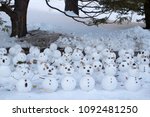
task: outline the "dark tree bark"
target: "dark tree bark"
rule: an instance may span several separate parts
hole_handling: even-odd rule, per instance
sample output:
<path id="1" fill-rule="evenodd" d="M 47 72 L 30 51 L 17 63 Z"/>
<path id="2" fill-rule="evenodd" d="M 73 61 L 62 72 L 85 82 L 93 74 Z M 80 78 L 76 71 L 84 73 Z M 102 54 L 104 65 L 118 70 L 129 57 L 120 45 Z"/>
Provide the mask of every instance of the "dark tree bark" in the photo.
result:
<path id="1" fill-rule="evenodd" d="M 72 11 L 76 14 L 79 15 L 78 2 L 78 0 L 65 0 L 65 11 Z"/>
<path id="2" fill-rule="evenodd" d="M 18 37 L 22 37 L 26 35 L 27 33 L 27 10 L 28 8 L 29 0 L 15 0 L 15 5 L 14 14 L 12 18 L 11 16 L 12 28 L 12 32 L 11 36 L 15 36 L 18 35 Z"/>
<path id="3" fill-rule="evenodd" d="M 146 0 L 144 6 L 145 13 L 145 17 L 146 29 L 150 29 L 150 0 Z"/>
<path id="4" fill-rule="evenodd" d="M 28 5 L 30 0 L 14 0 L 13 10 L 11 5 L 10 7 L 8 4 L 2 4 L 1 8 L 0 6 L 0 11 L 2 11 L 9 15 L 11 21 L 12 27 L 11 37 L 15 36 L 22 37 L 26 35 L 27 33 L 27 13 Z"/>

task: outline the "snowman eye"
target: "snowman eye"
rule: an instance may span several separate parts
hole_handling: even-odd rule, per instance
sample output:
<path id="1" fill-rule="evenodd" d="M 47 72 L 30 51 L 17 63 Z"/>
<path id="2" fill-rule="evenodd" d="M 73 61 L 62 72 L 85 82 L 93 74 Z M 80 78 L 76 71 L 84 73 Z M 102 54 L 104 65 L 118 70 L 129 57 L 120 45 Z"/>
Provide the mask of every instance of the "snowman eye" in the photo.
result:
<path id="1" fill-rule="evenodd" d="M 92 68 L 90 67 L 89 67 L 90 69 Z"/>
<path id="2" fill-rule="evenodd" d="M 83 67 L 84 69 L 86 68 L 84 67 Z"/>
<path id="3" fill-rule="evenodd" d="M 79 68 L 79 66 L 76 67 Z"/>
<path id="4" fill-rule="evenodd" d="M 96 65 L 93 67 L 98 67 Z"/>
<path id="5" fill-rule="evenodd" d="M 67 69 L 67 67 L 64 68 Z"/>
<path id="6" fill-rule="evenodd" d="M 144 54 L 144 52 L 141 53 Z"/>
<path id="7" fill-rule="evenodd" d="M 52 70 L 54 70 L 53 67 Z"/>

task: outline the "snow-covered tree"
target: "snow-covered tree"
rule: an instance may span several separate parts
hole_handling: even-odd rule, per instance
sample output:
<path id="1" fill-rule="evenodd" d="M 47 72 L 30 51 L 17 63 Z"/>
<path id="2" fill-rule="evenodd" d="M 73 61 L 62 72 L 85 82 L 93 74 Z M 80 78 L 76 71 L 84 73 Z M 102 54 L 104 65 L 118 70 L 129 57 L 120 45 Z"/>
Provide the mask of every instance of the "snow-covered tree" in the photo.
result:
<path id="1" fill-rule="evenodd" d="M 12 31 L 11 36 L 15 36 L 22 37 L 26 35 L 27 33 L 27 10 L 29 2 L 29 0 L 0 0 L 0 11 L 5 12 L 10 18 L 12 27 Z"/>

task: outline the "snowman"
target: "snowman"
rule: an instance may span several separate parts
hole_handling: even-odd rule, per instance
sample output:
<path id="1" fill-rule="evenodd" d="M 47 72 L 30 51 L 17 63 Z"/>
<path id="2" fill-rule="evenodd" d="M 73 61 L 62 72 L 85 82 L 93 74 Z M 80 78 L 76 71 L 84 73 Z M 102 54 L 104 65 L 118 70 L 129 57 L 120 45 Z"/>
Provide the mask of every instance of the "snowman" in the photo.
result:
<path id="1" fill-rule="evenodd" d="M 11 75 L 10 62 L 10 58 L 8 56 L 4 55 L 2 56 L 0 56 L 0 86 L 4 87 L 4 88 L 8 89 L 8 87 L 11 83 L 9 79 L 10 73 Z"/>
<path id="2" fill-rule="evenodd" d="M 45 75 L 40 77 L 43 77 L 41 78 L 45 80 L 42 81 L 42 89 L 44 89 L 44 91 L 51 92 L 55 92 L 58 88 L 59 85 L 56 73 L 57 72 L 54 66 L 51 65 L 47 66 L 46 71 L 47 71 Z"/>
<path id="3" fill-rule="evenodd" d="M 31 46 L 29 50 L 29 54 L 27 54 L 27 62 L 30 66 L 31 70 L 34 70 L 32 71 L 37 70 L 37 63 L 40 52 L 40 49 L 38 47 L 32 46 Z"/>
<path id="4" fill-rule="evenodd" d="M 93 66 L 94 71 L 92 75 L 96 82 L 101 83 L 101 82 L 104 77 L 104 73 L 103 66 L 102 62 L 98 61 L 94 61 L 96 62 L 93 62 L 92 66 Z"/>
<path id="5" fill-rule="evenodd" d="M 130 91 L 136 91 L 140 89 L 141 89 L 142 86 L 141 81 L 139 77 L 139 72 L 138 65 L 135 63 L 133 63 L 129 70 L 128 74 L 129 72 L 129 76 L 128 79 L 125 83 L 125 88 Z"/>
<path id="6" fill-rule="evenodd" d="M 0 77 L 9 77 L 9 76 L 11 73 L 10 64 L 10 60 L 9 56 L 5 55 L 1 56 L 0 57 Z"/>
<path id="7" fill-rule="evenodd" d="M 61 86 L 63 90 L 67 91 L 71 91 L 75 89 L 77 84 L 76 81 L 76 80 L 73 76 L 74 71 L 73 67 L 69 64 L 66 64 L 61 67 L 61 72 L 63 77 L 61 81 Z"/>
<path id="8" fill-rule="evenodd" d="M 82 77 L 79 83 L 81 90 L 86 91 L 90 91 L 94 89 L 95 87 L 95 81 L 93 77 L 92 76 L 93 72 L 93 68 L 92 65 L 89 65 L 87 64 L 83 66 L 82 71 Z"/>
<path id="9" fill-rule="evenodd" d="M 120 86 L 124 86 L 124 84 L 128 79 L 129 75 L 128 71 L 130 67 L 130 64 L 126 61 L 125 60 L 123 61 L 119 64 L 117 75 L 117 79 L 120 84 Z"/>
<path id="10" fill-rule="evenodd" d="M 137 61 L 140 65 L 141 59 L 146 57 L 149 58 L 150 54 L 148 50 L 143 50 L 139 52 L 138 51 L 137 57 L 136 55 Z"/>
<path id="11" fill-rule="evenodd" d="M 48 56 L 46 54 L 42 52 L 43 53 L 40 53 L 37 60 L 37 64 L 43 63 L 47 63 L 48 61 Z"/>
<path id="12" fill-rule="evenodd" d="M 105 67 L 105 72 L 104 70 L 105 74 L 105 75 L 101 82 L 101 85 L 104 90 L 106 90 L 111 91 L 116 89 L 118 85 L 118 83 L 116 77 L 115 77 L 117 69 L 116 70 L 116 65 L 114 64 L 110 64 L 106 66 Z"/>

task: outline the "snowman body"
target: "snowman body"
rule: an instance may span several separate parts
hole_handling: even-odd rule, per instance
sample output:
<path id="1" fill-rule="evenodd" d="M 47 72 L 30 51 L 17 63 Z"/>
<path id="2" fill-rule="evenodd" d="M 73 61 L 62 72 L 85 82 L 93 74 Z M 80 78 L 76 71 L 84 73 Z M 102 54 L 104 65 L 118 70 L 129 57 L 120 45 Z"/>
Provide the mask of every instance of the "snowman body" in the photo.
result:
<path id="1" fill-rule="evenodd" d="M 102 88 L 105 90 L 111 91 L 116 89 L 116 88 L 118 84 L 118 83 L 115 77 L 114 76 L 110 76 L 108 75 L 107 77 L 107 75 L 102 79 L 101 84 Z"/>
<path id="2" fill-rule="evenodd" d="M 23 78 L 24 79 L 20 79 L 16 84 L 16 90 L 19 92 L 26 92 L 24 93 L 29 92 L 32 90 L 32 83 L 29 79 Z"/>
<path id="3" fill-rule="evenodd" d="M 94 78 L 89 75 L 85 75 L 85 76 L 81 78 L 80 82 L 80 86 L 81 90 L 86 91 L 90 91 L 94 89 L 95 87 L 95 80 L 93 79 Z"/>
<path id="4" fill-rule="evenodd" d="M 130 91 L 136 91 L 140 89 L 141 89 L 142 85 L 140 80 L 136 77 L 130 76 L 132 77 L 128 77 L 130 78 L 126 81 L 125 86 L 125 88 Z"/>

